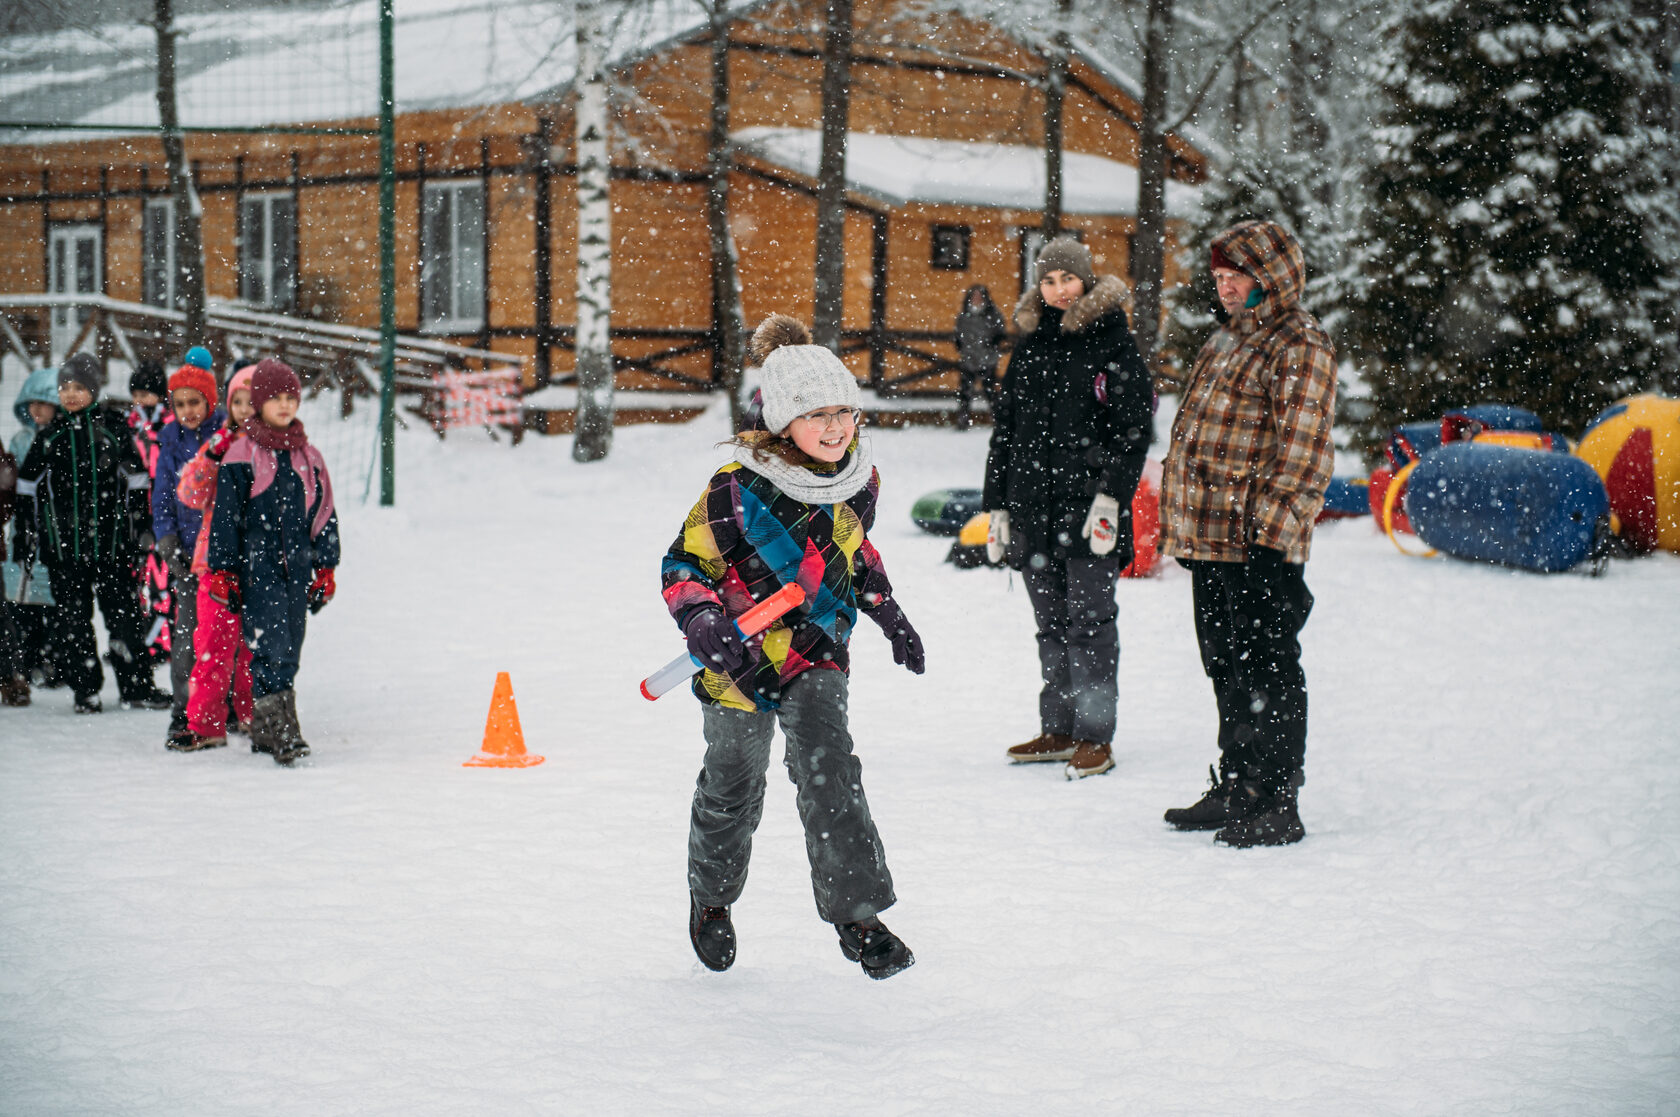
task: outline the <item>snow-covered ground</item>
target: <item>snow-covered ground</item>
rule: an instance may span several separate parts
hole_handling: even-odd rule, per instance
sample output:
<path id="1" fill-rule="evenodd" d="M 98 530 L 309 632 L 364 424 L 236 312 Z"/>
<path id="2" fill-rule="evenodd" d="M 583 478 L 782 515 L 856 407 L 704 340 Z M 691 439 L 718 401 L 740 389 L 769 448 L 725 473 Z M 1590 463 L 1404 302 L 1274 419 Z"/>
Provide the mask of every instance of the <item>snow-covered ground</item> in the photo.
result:
<path id="1" fill-rule="evenodd" d="M 986 433 L 923 429 L 875 433 L 886 490 L 874 537 L 928 648 L 928 675 L 909 676 L 868 624 L 856 640 L 852 725 L 901 900 L 886 919 L 917 951 L 916 968 L 883 984 L 866 980 L 814 914 L 789 784 L 774 770 L 750 886 L 736 911 L 741 957 L 727 975 L 700 969 L 685 937 L 684 834 L 700 748 L 696 703 L 681 692 L 649 705 L 635 683 L 681 648 L 657 594 L 657 562 L 717 460 L 723 422 L 713 414 L 687 427 L 621 429 L 609 462 L 573 465 L 568 440 L 402 437 L 396 509 L 360 503 L 361 484 L 340 481 L 345 557 L 338 600 L 312 624 L 298 691 L 314 758 L 291 772 L 236 747 L 192 756 L 164 751 L 165 714 L 72 716 L 66 692 L 38 692 L 30 710 L 0 710 L 0 1112 L 8 1114 L 1322 1114 L 1677 1114 L 1680 1090 L 1680 558 L 1619 562 L 1605 578 L 1536 575 L 1403 556 L 1361 520 L 1321 528 L 1308 576 L 1318 602 L 1304 637 L 1313 708 L 1301 846 L 1239 853 L 1164 827 L 1159 814 L 1200 794 L 1213 753 L 1214 707 L 1196 658 L 1184 573 L 1121 585 L 1121 732 L 1111 775 L 1068 784 L 1056 766 L 1008 767 L 1001 750 L 1035 732 L 1036 665 L 1029 608 L 1018 578 L 943 565 L 947 541 L 917 533 L 906 513 L 920 492 L 978 480 Z M 528 746 L 548 762 L 525 771 L 470 770 L 497 670 L 511 671 Z"/>

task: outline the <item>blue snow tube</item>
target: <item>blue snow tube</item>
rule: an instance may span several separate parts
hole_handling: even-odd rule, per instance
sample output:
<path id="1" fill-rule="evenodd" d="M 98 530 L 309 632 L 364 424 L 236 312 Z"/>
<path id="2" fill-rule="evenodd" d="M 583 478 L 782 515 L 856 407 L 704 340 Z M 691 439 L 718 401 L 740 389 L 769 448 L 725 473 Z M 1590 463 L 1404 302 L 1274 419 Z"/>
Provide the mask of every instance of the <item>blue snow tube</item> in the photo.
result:
<path id="1" fill-rule="evenodd" d="M 1608 497 L 1603 483 L 1588 463 L 1571 455 L 1458 441 L 1425 455 L 1412 472 L 1405 496 L 1405 510 L 1421 541 L 1452 556 L 1548 572 L 1566 571 L 1589 556 L 1599 520 L 1609 513 Z"/>

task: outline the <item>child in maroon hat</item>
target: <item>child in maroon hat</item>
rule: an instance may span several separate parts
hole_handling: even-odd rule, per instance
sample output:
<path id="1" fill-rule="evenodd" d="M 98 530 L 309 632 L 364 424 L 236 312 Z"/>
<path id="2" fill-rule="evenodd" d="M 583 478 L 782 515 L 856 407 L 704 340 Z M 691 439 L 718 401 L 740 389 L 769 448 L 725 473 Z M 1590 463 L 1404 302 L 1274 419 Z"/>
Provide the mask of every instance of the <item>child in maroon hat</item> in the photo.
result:
<path id="1" fill-rule="evenodd" d="M 207 556 L 206 584 L 211 598 L 230 611 L 242 613 L 244 638 L 252 653 L 253 716 L 252 745 L 286 766 L 310 752 L 299 727 L 294 686 L 308 615 L 323 608 L 335 593 L 334 571 L 339 561 L 339 537 L 331 483 L 324 460 L 296 417 L 302 387 L 291 367 L 270 357 L 253 367 L 250 396 L 256 412 L 246 437 L 233 443 L 219 468 Z"/>

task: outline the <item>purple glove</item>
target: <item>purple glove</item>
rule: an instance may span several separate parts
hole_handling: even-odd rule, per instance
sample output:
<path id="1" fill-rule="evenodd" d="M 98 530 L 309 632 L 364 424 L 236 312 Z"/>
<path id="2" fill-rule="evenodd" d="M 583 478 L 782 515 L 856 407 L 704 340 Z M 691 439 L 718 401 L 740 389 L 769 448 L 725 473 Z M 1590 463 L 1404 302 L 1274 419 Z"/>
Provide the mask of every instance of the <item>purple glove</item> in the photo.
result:
<path id="1" fill-rule="evenodd" d="M 735 623 L 719 609 L 708 607 L 695 610 L 684 623 L 683 630 L 689 652 L 708 669 L 736 676 L 747 663 L 749 657 L 747 648 Z"/>
<path id="2" fill-rule="evenodd" d="M 871 610 L 866 613 L 882 630 L 892 644 L 894 661 L 919 675 L 925 672 L 925 658 L 923 644 L 919 636 L 896 601 L 890 597 L 883 599 Z"/>

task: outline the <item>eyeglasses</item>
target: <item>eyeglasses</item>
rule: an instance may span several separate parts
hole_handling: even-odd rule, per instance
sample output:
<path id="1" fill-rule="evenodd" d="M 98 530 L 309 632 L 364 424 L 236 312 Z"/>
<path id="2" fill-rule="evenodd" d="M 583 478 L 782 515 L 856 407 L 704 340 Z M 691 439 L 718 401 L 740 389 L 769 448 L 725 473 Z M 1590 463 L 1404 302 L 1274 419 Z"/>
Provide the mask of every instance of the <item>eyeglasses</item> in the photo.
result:
<path id="1" fill-rule="evenodd" d="M 855 426 L 861 417 L 861 410 L 857 408 L 841 408 L 830 411 L 817 411 L 797 416 L 798 419 L 819 428 Z"/>

